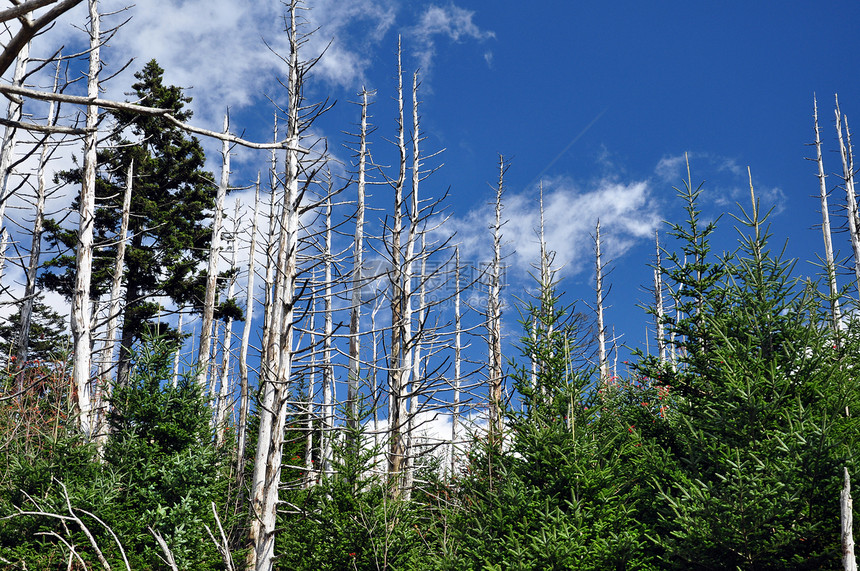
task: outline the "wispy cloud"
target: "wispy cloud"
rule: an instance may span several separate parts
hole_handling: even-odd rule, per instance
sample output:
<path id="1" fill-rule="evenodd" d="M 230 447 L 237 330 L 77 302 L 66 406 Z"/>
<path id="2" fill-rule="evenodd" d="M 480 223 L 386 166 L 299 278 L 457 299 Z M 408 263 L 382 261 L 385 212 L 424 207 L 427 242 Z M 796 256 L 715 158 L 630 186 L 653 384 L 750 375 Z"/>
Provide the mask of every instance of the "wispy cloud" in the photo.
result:
<path id="1" fill-rule="evenodd" d="M 416 43 L 415 53 L 421 67 L 426 75 L 432 67 L 433 59 L 436 53 L 437 37 L 444 37 L 456 42 L 467 40 L 476 40 L 481 41 L 495 37 L 495 32 L 481 29 L 473 20 L 476 13 L 451 4 L 443 7 L 434 5 L 428 7 L 421 15 L 418 23 L 407 31 L 407 35 Z M 492 60 L 492 52 L 485 52 L 485 58 L 489 64 Z"/>
<path id="2" fill-rule="evenodd" d="M 598 217 L 601 222 L 602 234 L 605 238 L 603 246 L 607 258 L 621 258 L 638 240 L 649 239 L 661 220 L 650 182 L 644 180 L 625 182 L 603 179 L 587 185 L 580 185 L 568 178 L 561 177 L 544 182 L 544 216 L 545 236 L 549 248 L 557 253 L 555 262 L 563 276 L 576 275 L 591 266 L 593 254 L 593 235 Z M 525 274 L 538 261 L 540 248 L 537 234 L 540 224 L 539 194 L 535 187 L 525 192 L 505 195 L 503 219 L 508 220 L 503 229 L 508 255 L 507 263 L 513 273 Z M 461 218 L 452 218 L 449 222 L 450 228 L 457 232 L 456 242 L 460 243 L 463 251 L 476 259 L 489 258 L 490 225 L 493 214 L 492 208 L 475 209 Z"/>
<path id="3" fill-rule="evenodd" d="M 688 152 L 687 154 L 667 155 L 660 160 L 654 170 L 656 176 L 663 182 L 682 188 L 682 181 L 687 179 L 686 158 L 690 160 L 692 181 L 694 188 L 703 182 L 702 204 L 714 206 L 722 212 L 735 209 L 736 203 L 746 207 L 750 202 L 749 175 L 746 167 L 741 165 L 736 158 L 705 152 Z M 756 195 L 764 210 L 772 210 L 773 215 L 784 211 L 787 206 L 787 196 L 780 187 L 768 185 L 756 179 L 755 167 L 751 167 Z M 701 173 L 707 173 L 707 178 L 703 181 Z"/>

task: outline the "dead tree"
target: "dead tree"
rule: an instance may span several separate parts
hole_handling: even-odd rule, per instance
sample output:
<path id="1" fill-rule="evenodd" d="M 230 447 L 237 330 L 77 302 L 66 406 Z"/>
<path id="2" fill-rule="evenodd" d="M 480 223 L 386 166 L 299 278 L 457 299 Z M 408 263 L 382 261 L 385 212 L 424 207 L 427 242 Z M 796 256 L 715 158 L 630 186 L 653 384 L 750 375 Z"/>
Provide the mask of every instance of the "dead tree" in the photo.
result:
<path id="1" fill-rule="evenodd" d="M 232 347 L 232 328 L 234 319 L 232 315 L 227 315 L 224 324 L 225 331 L 224 335 L 219 385 L 220 385 L 216 409 L 216 446 L 223 444 L 229 414 L 233 407 L 233 397 L 234 387 L 231 381 L 230 366 Z M 235 291 L 236 279 L 235 270 L 237 266 L 238 244 L 237 244 L 241 221 L 239 213 L 240 204 L 237 198 L 234 209 L 234 228 L 229 240 L 231 244 L 231 273 L 226 294 L 227 300 L 232 300 Z"/>
<path id="2" fill-rule="evenodd" d="M 347 394 L 347 422 L 351 434 L 356 433 L 358 428 L 358 397 L 360 373 L 360 357 L 361 311 L 363 279 L 364 244 L 365 204 L 368 150 L 368 135 L 370 130 L 368 122 L 369 98 L 374 92 L 363 89 L 360 95 L 361 117 L 358 136 L 357 160 L 358 164 L 357 179 L 357 196 L 353 245 L 352 289 L 350 315 L 349 346 L 349 364 Z"/>
<path id="3" fill-rule="evenodd" d="M 92 398 L 91 387 L 92 338 L 90 308 L 90 296 L 94 240 L 97 125 L 99 108 L 95 105 L 88 105 L 86 116 L 86 135 L 84 141 L 84 173 L 79 202 L 79 228 L 76 261 L 75 284 L 72 302 L 71 327 L 74 345 L 73 370 L 73 384 L 76 394 L 76 412 L 81 433 L 90 436 L 92 428 Z M 88 97 L 94 99 L 98 97 L 99 91 L 100 49 L 101 45 L 100 28 L 100 16 L 98 12 L 98 0 L 89 0 L 90 40 L 89 68 L 87 86 Z"/>
<path id="4" fill-rule="evenodd" d="M 26 47 L 35 35 L 52 23 L 70 9 L 83 2 L 83 0 L 30 0 L 23 2 L 15 2 L 16 5 L 0 12 L 0 22 L 6 22 L 17 19 L 20 27 L 8 43 L 3 46 L 0 55 L 0 75 L 5 74 L 12 63 Z M 54 4 L 51 8 L 34 18 L 34 11 Z"/>
<path id="5" fill-rule="evenodd" d="M 299 143 L 302 135 L 326 108 L 324 104 L 303 106 L 302 88 L 305 76 L 316 61 L 300 62 L 298 54 L 299 46 L 307 39 L 299 36 L 297 12 L 300 1 L 292 0 L 288 5 L 287 30 L 290 54 L 284 59 L 289 71 L 285 86 L 287 90 L 287 148 L 283 175 L 280 185 L 283 190 L 277 227 L 278 237 L 274 266 L 273 285 L 267 328 L 263 333 L 265 359 L 261 366 L 259 381 L 260 394 L 258 438 L 251 487 L 251 504 L 250 549 L 247 560 L 247 568 L 268 571 L 273 568 L 279 483 L 281 474 L 284 432 L 289 405 L 289 391 L 293 366 L 295 311 L 300 293 L 297 287 L 300 216 L 315 206 L 304 203 L 305 192 L 316 175 L 314 167 L 300 160 Z M 300 186 L 300 174 L 304 175 Z"/>
<path id="6" fill-rule="evenodd" d="M 844 571 L 857 571 L 856 561 L 854 551 L 853 528 L 853 502 L 850 493 L 850 479 L 847 467 L 844 467 L 844 485 L 840 495 L 841 519 L 840 517 L 841 531 L 842 557 L 843 567 Z"/>
<path id="7" fill-rule="evenodd" d="M 205 298 L 203 305 L 203 310 L 199 351 L 199 358 L 198 383 L 203 389 L 206 385 L 206 378 L 208 371 L 210 359 L 210 349 L 212 342 L 212 331 L 215 309 L 215 304 L 222 233 L 224 201 L 229 187 L 230 163 L 230 148 L 228 140 L 222 140 L 222 170 L 217 192 L 213 216 L 213 225 L 209 256 L 206 285 Z M 229 115 L 225 113 L 223 132 L 229 135 Z"/>
<path id="8" fill-rule="evenodd" d="M 502 311 L 501 300 L 501 281 L 502 261 L 501 248 L 503 223 L 502 219 L 504 184 L 504 177 L 510 165 L 499 155 L 499 176 L 496 190 L 494 222 L 490 226 L 493 237 L 493 258 L 489 269 L 486 322 L 488 349 L 488 375 L 489 421 L 488 434 L 491 445 L 500 444 L 503 430 L 502 417 L 502 397 L 503 375 L 502 371 L 501 326 Z"/>
<path id="9" fill-rule="evenodd" d="M 841 312 L 839 304 L 839 293 L 836 278 L 836 269 L 831 234 L 831 228 L 828 203 L 829 192 L 827 188 L 821 148 L 821 143 L 818 120 L 817 101 L 814 96 L 814 121 L 816 156 L 816 160 L 818 168 L 819 192 L 821 204 L 822 226 L 825 254 L 825 269 L 827 276 L 831 314 L 831 327 L 838 340 L 839 325 L 841 321 Z"/>
<path id="10" fill-rule="evenodd" d="M 251 222 L 248 269 L 246 288 L 245 321 L 243 329 L 239 359 L 240 383 L 239 417 L 237 435 L 237 473 L 241 482 L 244 472 L 248 415 L 250 403 L 249 384 L 248 350 L 250 342 L 254 305 L 255 269 L 255 260 L 258 230 L 257 222 L 260 211 L 260 175 L 258 171 L 255 187 L 255 203 Z"/>
<path id="11" fill-rule="evenodd" d="M 604 265 L 601 259 L 601 246 L 600 223 L 598 218 L 594 237 L 595 245 L 596 269 L 596 283 L 595 287 L 596 295 L 596 304 L 595 308 L 597 319 L 598 366 L 599 374 L 600 387 L 604 389 L 608 386 L 610 377 L 609 372 L 605 333 L 606 333 L 604 318 L 604 303 L 606 294 L 603 289 Z"/>
<path id="12" fill-rule="evenodd" d="M 837 135 L 843 169 L 843 178 L 846 195 L 848 226 L 854 257 L 854 268 L 855 276 L 860 296 L 860 219 L 854 186 L 853 154 L 851 149 L 847 118 L 841 114 L 837 95 L 835 112 Z M 843 119 L 848 139 L 847 146 L 843 139 L 842 128 Z"/>
<path id="13" fill-rule="evenodd" d="M 659 239 L 659 234 L 655 229 L 656 260 L 654 270 L 655 317 L 655 322 L 659 361 L 661 365 L 665 365 L 667 361 L 667 354 L 665 334 L 664 330 L 665 318 L 665 312 L 663 296 L 663 272 Z"/>

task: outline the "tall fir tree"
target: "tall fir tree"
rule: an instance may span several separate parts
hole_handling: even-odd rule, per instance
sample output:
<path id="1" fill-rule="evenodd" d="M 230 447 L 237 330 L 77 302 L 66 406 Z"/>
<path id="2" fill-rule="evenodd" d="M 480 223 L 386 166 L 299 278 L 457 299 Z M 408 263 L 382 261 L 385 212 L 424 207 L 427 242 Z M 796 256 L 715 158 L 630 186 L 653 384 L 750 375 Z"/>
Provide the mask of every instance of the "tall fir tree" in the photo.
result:
<path id="1" fill-rule="evenodd" d="M 180 305 L 201 308 L 203 297 L 203 273 L 212 231 L 208 223 L 217 187 L 211 174 L 204 169 L 205 157 L 200 142 L 158 116 L 146 116 L 124 111 L 112 111 L 117 126 L 109 146 L 99 151 L 97 188 L 96 243 L 102 245 L 94 265 L 92 296 L 98 299 L 109 287 L 116 241 L 122 213 L 122 198 L 130 161 L 134 161 L 130 225 L 131 238 L 125 253 L 124 305 L 118 379 L 127 379 L 131 347 L 162 309 L 156 298 L 161 295 Z M 185 108 L 191 100 L 180 87 L 164 85 L 163 70 L 153 59 L 135 77 L 138 81 L 132 85 L 137 104 L 168 110 L 179 121 L 187 121 L 193 113 Z M 74 266 L 73 255 L 61 255 L 45 263 L 53 271 L 42 273 L 41 282 L 50 289 L 71 295 Z M 56 246 L 74 247 L 76 239 L 75 231 L 62 229 L 56 221 L 46 223 L 49 240 Z M 59 173 L 57 178 L 69 184 L 81 184 L 81 168 Z"/>
<path id="2" fill-rule="evenodd" d="M 698 191 L 692 194 L 688 183 L 684 196 L 688 203 L 688 224 L 672 226 L 689 261 L 666 270 L 666 277 L 684 314 L 667 325 L 674 332 L 679 360 L 674 367 L 653 357 L 641 360 L 639 370 L 674 395 L 669 419 L 673 435 L 663 450 L 677 468 L 672 479 L 652 479 L 662 512 L 654 534 L 664 549 L 664 567 L 688 569 L 804 569 L 835 568 L 839 566 L 838 499 L 843 465 L 852 468 L 860 426 L 849 412 L 859 404 L 860 392 L 852 378 L 852 354 L 856 354 L 856 335 L 848 335 L 845 347 L 837 347 L 827 324 L 827 311 L 810 287 L 792 278 L 794 264 L 768 248 L 769 233 L 754 196 L 752 208 L 737 219 L 748 230 L 737 251 L 713 264 L 706 259 L 708 238 L 699 231 Z"/>

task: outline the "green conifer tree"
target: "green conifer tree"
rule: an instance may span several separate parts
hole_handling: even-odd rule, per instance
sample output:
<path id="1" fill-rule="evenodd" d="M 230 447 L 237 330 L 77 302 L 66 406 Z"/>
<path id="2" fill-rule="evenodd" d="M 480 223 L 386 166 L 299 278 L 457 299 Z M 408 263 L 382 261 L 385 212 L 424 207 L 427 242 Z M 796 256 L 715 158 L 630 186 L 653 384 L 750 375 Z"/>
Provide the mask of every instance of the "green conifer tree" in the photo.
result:
<path id="1" fill-rule="evenodd" d="M 155 297 L 164 296 L 177 304 L 199 308 L 202 304 L 205 266 L 212 231 L 208 219 L 214 204 L 216 185 L 211 174 L 204 170 L 205 156 L 200 142 L 161 118 L 114 110 L 112 114 L 118 125 L 109 147 L 101 150 L 98 157 L 99 169 L 97 183 L 96 242 L 103 245 L 94 264 L 92 294 L 95 299 L 107 292 L 114 261 L 115 244 L 122 214 L 121 206 L 129 163 L 134 161 L 130 225 L 131 240 L 126 249 L 124 304 L 119 372 L 119 379 L 127 379 L 131 346 L 148 327 L 155 327 L 153 320 L 162 308 Z M 134 76 L 138 81 L 132 85 L 137 104 L 165 109 L 180 121 L 187 121 L 193 113 L 185 108 L 191 100 L 180 87 L 164 85 L 162 68 L 153 60 Z M 45 263 L 55 271 L 42 273 L 41 283 L 51 289 L 71 296 L 74 270 L 74 255 L 62 255 Z M 76 232 L 62 229 L 56 221 L 46 221 L 48 240 L 56 246 L 72 248 L 76 245 Z M 60 172 L 58 178 L 69 184 L 80 184 L 81 169 Z"/>
<path id="2" fill-rule="evenodd" d="M 738 251 L 714 263 L 707 260 L 707 236 L 699 232 L 698 191 L 682 193 L 688 204 L 687 226 L 672 226 L 688 261 L 665 271 L 684 316 L 667 324 L 674 331 L 679 359 L 675 367 L 654 358 L 641 360 L 639 370 L 673 393 L 672 425 L 673 434 L 665 450 L 677 468 L 671 481 L 654 477 L 655 490 L 665 506 L 654 536 L 665 550 L 664 567 L 695 569 L 806 569 L 839 567 L 838 498 L 842 465 L 852 466 L 860 425 L 845 412 L 857 408 L 860 391 L 851 377 L 857 346 L 835 348 L 827 325 L 826 312 L 810 288 L 792 278 L 793 263 L 768 250 L 769 233 L 754 197 L 752 210 L 738 219 L 750 234 L 742 238 Z"/>

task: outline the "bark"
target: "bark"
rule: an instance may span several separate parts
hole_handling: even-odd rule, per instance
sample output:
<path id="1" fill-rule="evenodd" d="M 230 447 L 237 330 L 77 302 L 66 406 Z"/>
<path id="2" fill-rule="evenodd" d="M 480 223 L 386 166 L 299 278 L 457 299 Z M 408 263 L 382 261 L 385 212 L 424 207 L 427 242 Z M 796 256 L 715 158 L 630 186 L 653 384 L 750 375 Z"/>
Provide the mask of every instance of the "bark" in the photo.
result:
<path id="1" fill-rule="evenodd" d="M 22 114 L 22 102 L 16 98 L 10 98 L 6 115 L 9 121 L 5 126 L 3 140 L 0 149 L 0 179 L 2 179 L 2 186 L 0 186 L 0 228 L 5 227 L 4 220 L 6 206 L 9 199 L 9 187 L 10 167 L 16 142 L 17 128 L 13 125 L 21 120 Z M 29 42 L 22 47 L 17 59 L 13 77 L 13 85 L 20 86 L 25 76 L 29 55 Z M 53 105 L 49 117 L 53 118 Z M 58 88 L 55 79 L 54 91 Z"/>
<path id="2" fill-rule="evenodd" d="M 325 476 L 331 468 L 332 454 L 332 440 L 334 433 L 335 412 L 334 407 L 334 374 L 332 360 L 333 322 L 333 301 L 332 274 L 333 268 L 332 245 L 332 204 L 330 196 L 326 203 L 325 227 L 326 225 L 324 260 L 324 330 L 322 380 L 323 386 L 323 423 L 321 437 L 322 451 L 320 461 L 321 476 Z"/>
<path id="3" fill-rule="evenodd" d="M 92 335 L 90 317 L 90 287 L 93 257 L 96 166 L 96 155 L 98 107 L 90 104 L 87 109 L 86 122 L 88 133 L 84 141 L 84 176 L 80 196 L 78 245 L 76 257 L 75 287 L 72 302 L 71 327 L 74 347 L 72 381 L 76 395 L 75 410 L 81 432 L 89 438 L 92 428 L 92 400 L 91 387 Z M 97 0 L 89 0 L 90 34 L 90 55 L 87 88 L 88 96 L 94 98 L 98 97 L 100 60 L 100 19 Z"/>
<path id="4" fill-rule="evenodd" d="M 413 480 L 414 458 L 414 444 L 413 433 L 417 408 L 417 395 L 418 371 L 420 364 L 420 331 L 423 315 L 419 315 L 419 321 L 413 333 L 413 290 L 414 264 L 418 257 L 424 260 L 423 248 L 416 254 L 416 246 L 419 233 L 423 234 L 419 229 L 419 192 L 421 159 L 420 150 L 420 131 L 417 94 L 418 90 L 418 71 L 413 73 L 413 85 L 412 90 L 413 104 L 411 189 L 406 249 L 404 257 L 403 296 L 403 330 L 404 358 L 401 383 L 403 402 L 407 407 L 406 425 L 405 472 L 403 480 L 403 497 L 409 500 Z M 422 284 L 422 292 L 418 295 L 423 299 L 423 272 L 418 277 Z M 421 312 L 422 299 L 417 310 Z"/>
<path id="5" fill-rule="evenodd" d="M 255 203 L 251 226 L 249 251 L 248 274 L 246 289 L 245 320 L 242 337 L 239 360 L 240 376 L 240 392 L 237 452 L 237 473 L 241 484 L 244 472 L 248 415 L 250 402 L 249 391 L 249 369 L 247 360 L 253 316 L 254 304 L 255 270 L 255 261 L 257 237 L 257 220 L 260 210 L 260 176 L 258 172 L 255 188 Z"/>
<path id="6" fill-rule="evenodd" d="M 398 132 L 397 145 L 399 153 L 399 177 L 393 182 L 394 198 L 394 207 L 390 249 L 391 261 L 390 277 L 391 289 L 391 347 L 389 357 L 389 445 L 388 472 L 392 487 L 396 494 L 400 488 L 403 465 L 406 453 L 404 436 L 402 431 L 405 421 L 405 405 L 403 395 L 404 388 L 402 384 L 405 374 L 404 360 L 405 314 L 403 288 L 403 279 L 404 265 L 401 254 L 401 244 L 403 197 L 406 167 L 406 149 L 404 129 L 404 103 L 400 44 L 398 40 L 397 62 L 398 86 L 397 90 L 398 106 Z"/>
<path id="7" fill-rule="evenodd" d="M 41 150 L 38 169 L 38 182 L 35 209 L 36 207 L 29 258 L 26 274 L 26 282 L 24 296 L 24 303 L 21 310 L 21 325 L 16 353 L 18 366 L 20 370 L 16 383 L 17 392 L 21 392 L 23 388 L 23 369 L 28 357 L 32 314 L 36 297 L 36 279 L 39 267 L 44 220 L 44 212 L 47 193 L 46 169 L 49 153 L 48 145 L 43 145 Z M 49 107 L 48 119 L 50 125 L 55 121 L 55 107 L 53 103 Z M 54 90 L 58 86 L 60 66 L 57 66 L 54 82 Z"/>
<path id="8" fill-rule="evenodd" d="M 814 120 L 816 155 L 818 173 L 822 220 L 822 229 L 825 252 L 825 260 L 831 312 L 831 327 L 835 334 L 838 334 L 841 317 L 841 312 L 838 299 L 839 295 L 836 279 L 836 268 L 833 250 L 828 202 L 828 191 L 826 185 L 826 177 L 824 169 L 818 120 L 817 101 L 814 96 Z"/>
<path id="9" fill-rule="evenodd" d="M 667 358 L 666 342 L 664 328 L 665 314 L 663 296 L 661 249 L 659 243 L 659 234 L 655 230 L 656 258 L 656 266 L 654 269 L 654 279 L 655 283 L 654 287 L 655 297 L 655 316 L 658 352 L 659 358 L 661 365 L 665 365 Z"/>
<path id="10" fill-rule="evenodd" d="M 224 139 L 221 150 L 222 160 L 222 169 L 220 181 L 217 192 L 213 216 L 213 225 L 207 274 L 205 297 L 203 309 L 199 351 L 199 362 L 198 383 L 201 389 L 205 389 L 210 359 L 210 349 L 212 341 L 212 332 L 217 289 L 218 265 L 220 258 L 221 239 L 224 203 L 229 184 L 230 164 L 230 152 L 229 143 Z M 224 132 L 229 133 L 229 116 L 225 114 L 224 121 Z"/>
<path id="11" fill-rule="evenodd" d="M 493 250 L 494 254 L 490 270 L 487 315 L 487 333 L 489 364 L 488 370 L 489 392 L 489 440 L 492 445 L 501 443 L 502 427 L 502 381 L 501 320 L 502 315 L 500 295 L 501 287 L 500 283 L 502 258 L 501 259 L 502 222 L 501 218 L 504 187 L 504 176 L 508 167 L 503 157 L 499 156 L 499 177 L 496 192 L 494 223 L 490 226 L 493 232 Z"/>
<path id="12" fill-rule="evenodd" d="M 112 368 L 116 345 L 116 333 L 119 316 L 121 312 L 121 291 L 127 235 L 129 223 L 133 173 L 134 165 L 132 160 L 128 169 L 126 188 L 124 192 L 120 230 L 117 237 L 117 250 L 109 300 L 107 329 L 99 367 L 98 381 L 101 386 L 96 396 L 95 405 L 98 422 L 96 428 L 98 433 L 97 442 L 100 450 L 106 443 L 107 432 L 102 433 L 102 424 L 105 414 L 104 407 L 105 401 L 109 398 L 112 385 L 109 380 L 110 370 Z"/>
<path id="13" fill-rule="evenodd" d="M 360 346 L 361 292 L 363 285 L 362 267 L 363 263 L 366 177 L 368 117 L 368 97 L 370 93 L 364 89 L 361 93 L 361 119 L 359 137 L 358 164 L 357 203 L 354 240 L 352 297 L 350 319 L 349 344 L 349 365 L 347 395 L 347 422 L 351 434 L 357 433 L 358 425 L 358 394 L 360 374 Z"/>
<path id="14" fill-rule="evenodd" d="M 609 381 L 609 375 L 608 362 L 606 348 L 604 313 L 603 309 L 604 295 L 602 284 L 603 280 L 603 266 L 601 260 L 601 248 L 600 223 L 598 219 L 596 226 L 595 241 L 596 267 L 596 302 L 598 346 L 598 363 L 600 387 L 605 389 L 608 385 Z"/>
<path id="15" fill-rule="evenodd" d="M 848 225 L 854 258 L 854 269 L 855 277 L 858 287 L 858 294 L 860 294 L 860 220 L 854 187 L 853 171 L 849 162 L 850 142 L 847 148 L 842 136 L 842 125 L 843 117 L 840 111 L 837 97 L 835 110 L 837 134 L 843 168 L 843 177 L 846 196 Z M 845 118 L 845 125 L 847 131 L 847 118 Z"/>
<path id="16" fill-rule="evenodd" d="M 460 273 L 460 260 L 459 245 L 455 249 L 455 285 L 454 310 L 455 323 L 454 338 L 454 376 L 452 412 L 451 455 L 450 471 L 452 479 L 455 473 L 458 436 L 458 429 L 460 418 L 460 407 L 462 346 L 461 339 L 462 327 Z"/>
<path id="17" fill-rule="evenodd" d="M 260 571 L 269 571 L 273 568 L 279 483 L 282 465 L 282 449 L 288 402 L 288 392 L 292 366 L 293 329 L 298 242 L 300 197 L 298 184 L 299 164 L 296 148 L 299 142 L 299 103 L 301 99 L 301 78 L 299 73 L 296 1 L 289 4 L 289 40 L 290 44 L 288 88 L 288 138 L 284 180 L 284 199 L 281 215 L 271 326 L 266 341 L 266 359 L 261 376 L 260 421 L 252 484 L 251 503 L 252 514 L 250 532 L 252 546 L 247 559 L 248 568 Z"/>
<path id="18" fill-rule="evenodd" d="M 233 318 L 228 316 L 224 325 L 225 329 L 222 356 L 220 380 L 220 389 L 217 408 L 218 414 L 216 426 L 216 446 L 221 446 L 225 440 L 225 433 L 229 415 L 233 408 L 233 385 L 231 381 L 230 368 L 232 345 L 232 334 Z M 239 201 L 236 200 L 234 210 L 234 227 L 232 237 L 231 269 L 235 269 L 237 265 L 237 259 L 238 249 L 237 240 L 240 230 Z M 235 292 L 236 276 L 230 278 L 227 294 L 227 299 L 232 299 Z"/>
<path id="19" fill-rule="evenodd" d="M 853 502 L 850 493 L 850 479 L 847 467 L 844 470 L 844 485 L 840 495 L 841 519 L 840 517 L 841 531 L 842 557 L 843 567 L 844 571 L 857 571 L 857 566 L 854 551 L 853 528 Z"/>
<path id="20" fill-rule="evenodd" d="M 25 48 L 33 37 L 41 30 L 56 20 L 63 14 L 83 1 L 83 0 L 32 0 L 0 12 L 0 22 L 8 21 L 17 17 L 22 26 L 5 46 L 0 54 L 0 75 L 4 75 L 13 62 Z M 38 8 L 56 2 L 55 6 L 34 20 L 28 14 Z"/>
<path id="21" fill-rule="evenodd" d="M 175 389 L 178 385 L 180 357 L 183 344 L 182 337 L 184 313 L 180 307 L 177 328 L 177 338 L 179 339 L 174 356 L 174 362 L 172 380 L 172 384 Z"/>

